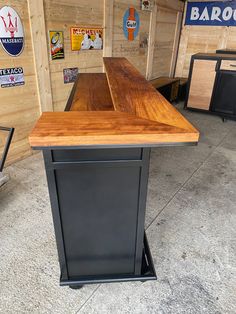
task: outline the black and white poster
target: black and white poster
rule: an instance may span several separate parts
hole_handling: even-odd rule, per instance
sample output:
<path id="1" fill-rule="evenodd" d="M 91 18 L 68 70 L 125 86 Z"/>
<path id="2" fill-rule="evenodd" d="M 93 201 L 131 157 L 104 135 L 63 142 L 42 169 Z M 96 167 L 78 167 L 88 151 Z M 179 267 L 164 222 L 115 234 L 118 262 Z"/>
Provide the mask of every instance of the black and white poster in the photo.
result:
<path id="1" fill-rule="evenodd" d="M 23 69 L 22 67 L 17 67 L 13 68 L 10 68 L 0 69 L 0 85 L 2 88 L 18 86 L 26 84 L 25 83 Z"/>

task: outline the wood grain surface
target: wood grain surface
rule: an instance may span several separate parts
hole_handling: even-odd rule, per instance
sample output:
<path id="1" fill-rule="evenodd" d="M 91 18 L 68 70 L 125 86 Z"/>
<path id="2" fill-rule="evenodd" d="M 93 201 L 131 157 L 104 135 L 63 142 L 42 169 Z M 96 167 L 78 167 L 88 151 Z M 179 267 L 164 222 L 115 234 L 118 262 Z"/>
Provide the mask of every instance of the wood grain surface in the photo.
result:
<path id="1" fill-rule="evenodd" d="M 187 107 L 205 110 L 209 110 L 215 79 L 216 73 L 215 69 L 217 60 L 208 60 L 196 59 L 194 61 L 191 81 L 188 100 Z"/>
<path id="2" fill-rule="evenodd" d="M 106 110 L 107 111 L 114 110 L 110 93 L 105 73 L 83 73 L 79 75 L 78 85 L 77 84 L 73 100 L 71 106 L 70 111 L 102 111 Z"/>
<path id="3" fill-rule="evenodd" d="M 194 131 L 198 133 L 196 129 L 158 92 L 156 90 L 132 65 L 126 58 L 104 58 L 104 62 L 114 107 L 116 111 L 131 113 L 139 117 L 150 120 L 156 121 L 188 130 Z"/>
<path id="4" fill-rule="evenodd" d="M 150 83 L 124 58 L 104 58 L 104 62 L 111 96 L 113 105 L 113 110 L 103 110 L 102 101 L 103 96 L 99 96 L 97 101 L 95 93 L 88 99 L 89 88 L 86 84 L 88 76 L 78 80 L 73 105 L 78 107 L 78 111 L 62 112 L 47 112 L 42 115 L 32 132 L 29 139 L 32 147 L 69 146 L 120 145 L 157 145 L 163 143 L 172 143 L 197 142 L 199 137 L 199 133 L 164 97 L 160 95 Z M 107 91 L 107 86 L 104 78 L 101 74 L 98 84 L 94 82 L 90 84 L 93 91 L 101 85 Z M 107 92 L 105 92 L 106 100 L 108 96 Z"/>

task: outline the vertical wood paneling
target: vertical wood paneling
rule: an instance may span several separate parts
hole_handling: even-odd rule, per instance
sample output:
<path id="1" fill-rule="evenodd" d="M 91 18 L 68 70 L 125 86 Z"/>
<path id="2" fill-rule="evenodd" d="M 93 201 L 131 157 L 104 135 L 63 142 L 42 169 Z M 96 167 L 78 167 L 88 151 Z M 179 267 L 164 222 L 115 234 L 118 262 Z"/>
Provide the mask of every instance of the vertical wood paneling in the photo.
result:
<path id="1" fill-rule="evenodd" d="M 15 127 L 15 131 L 12 144 L 8 156 L 7 163 L 16 161 L 31 154 L 31 150 L 28 141 L 28 135 L 39 116 L 39 107 L 35 71 L 29 20 L 27 0 L 16 1 L 10 0 L 6 1 L 0 0 L 0 7 L 7 5 L 13 7 L 18 13 L 23 23 L 25 38 L 25 44 L 24 49 L 21 55 L 17 57 L 10 56 L 0 47 L 0 68 L 23 67 L 25 79 L 25 84 L 26 85 L 8 88 L 0 88 L 0 125 L 4 126 Z M 3 137 L 5 135 L 0 135 L 0 153 L 4 144 Z"/>
<path id="2" fill-rule="evenodd" d="M 126 57 L 144 76 L 146 75 L 147 57 L 147 48 L 144 52 L 140 50 L 140 34 L 142 33 L 148 36 L 149 34 L 150 12 L 146 11 L 142 11 L 140 8 L 140 0 L 114 0 L 114 15 L 113 38 L 113 56 L 116 57 Z M 134 7 L 139 14 L 140 20 L 140 30 L 138 35 L 134 41 L 128 41 L 125 36 L 123 30 L 123 17 L 126 11 L 130 7 Z"/>
<path id="3" fill-rule="evenodd" d="M 43 0 L 28 0 L 28 5 L 30 20 L 30 25 L 34 57 L 35 71 L 37 75 L 38 97 L 39 98 L 40 110 L 41 112 L 53 110 L 52 97 L 51 83 L 48 56 L 48 51 L 47 46 L 45 21 Z"/>
<path id="4" fill-rule="evenodd" d="M 106 57 L 112 57 L 112 53 L 113 37 L 113 27 L 114 11 L 113 9 L 114 5 L 114 1 L 112 0 L 104 0 L 104 35 L 103 52 L 103 56 Z"/>
<path id="5" fill-rule="evenodd" d="M 185 26 L 183 20 L 183 25 L 182 29 L 179 49 L 175 76 L 180 77 L 188 77 L 191 56 L 199 52 L 215 53 L 216 49 L 222 49 L 226 48 L 231 49 L 236 49 L 236 27 L 212 26 Z"/>
<path id="6" fill-rule="evenodd" d="M 63 68 L 78 67 L 80 73 L 91 72 L 103 72 L 103 64 L 102 60 L 103 52 L 98 50 L 82 51 L 79 52 L 75 51 L 71 51 L 70 36 L 70 27 L 75 26 L 98 26 L 103 27 L 104 1 L 84 0 L 77 1 L 75 0 L 44 0 L 47 35 L 49 30 L 60 30 L 64 31 L 65 59 L 49 61 L 52 86 L 53 107 L 55 111 L 60 111 L 64 110 L 66 102 L 72 88 L 73 84 L 64 84 L 63 77 Z"/>

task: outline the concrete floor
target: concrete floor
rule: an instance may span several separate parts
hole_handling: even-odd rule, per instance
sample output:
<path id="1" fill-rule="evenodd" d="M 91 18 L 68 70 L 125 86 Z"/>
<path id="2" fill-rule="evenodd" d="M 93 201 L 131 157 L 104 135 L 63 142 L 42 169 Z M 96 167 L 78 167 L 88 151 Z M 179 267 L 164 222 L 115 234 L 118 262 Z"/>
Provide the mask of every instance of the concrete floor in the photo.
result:
<path id="1" fill-rule="evenodd" d="M 148 200 L 146 218 L 147 233 L 158 277 L 158 281 L 93 285 L 89 285 L 80 290 L 73 290 L 58 285 L 59 271 L 51 214 L 43 163 L 41 154 L 34 155 L 4 170 L 12 179 L 0 189 L 0 313 L 54 313 L 69 314 L 81 313 L 141 313 L 176 314 L 180 313 L 197 314 L 221 314 L 236 313 L 236 134 L 236 122 L 230 121 L 223 123 L 220 118 L 202 114 L 184 111 L 184 114 L 201 130 L 201 140 L 197 147 L 156 148 L 152 150 Z"/>

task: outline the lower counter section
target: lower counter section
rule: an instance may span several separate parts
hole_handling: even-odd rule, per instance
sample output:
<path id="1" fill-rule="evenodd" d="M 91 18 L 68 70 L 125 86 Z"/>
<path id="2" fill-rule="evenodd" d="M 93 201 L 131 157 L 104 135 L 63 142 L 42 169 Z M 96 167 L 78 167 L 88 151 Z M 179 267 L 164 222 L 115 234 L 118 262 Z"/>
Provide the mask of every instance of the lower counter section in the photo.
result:
<path id="1" fill-rule="evenodd" d="M 124 148 L 120 149 L 75 149 L 43 150 L 53 216 L 61 273 L 61 285 L 75 285 L 89 283 L 156 279 L 155 272 L 144 231 L 145 212 L 147 191 L 150 148 Z"/>

